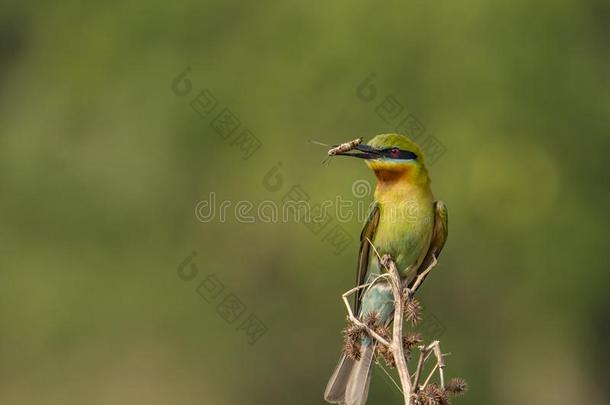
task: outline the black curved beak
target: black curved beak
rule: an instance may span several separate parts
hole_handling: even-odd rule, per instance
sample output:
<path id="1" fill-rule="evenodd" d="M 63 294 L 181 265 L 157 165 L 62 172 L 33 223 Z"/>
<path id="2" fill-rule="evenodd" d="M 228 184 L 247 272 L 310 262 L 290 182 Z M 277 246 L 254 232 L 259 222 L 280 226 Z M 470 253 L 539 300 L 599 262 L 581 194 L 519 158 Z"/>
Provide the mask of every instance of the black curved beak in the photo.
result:
<path id="1" fill-rule="evenodd" d="M 380 151 L 368 145 L 364 144 L 360 144 L 350 151 L 337 153 L 336 155 L 347 156 L 355 157 L 365 159 L 375 159 L 381 157 L 382 155 Z"/>

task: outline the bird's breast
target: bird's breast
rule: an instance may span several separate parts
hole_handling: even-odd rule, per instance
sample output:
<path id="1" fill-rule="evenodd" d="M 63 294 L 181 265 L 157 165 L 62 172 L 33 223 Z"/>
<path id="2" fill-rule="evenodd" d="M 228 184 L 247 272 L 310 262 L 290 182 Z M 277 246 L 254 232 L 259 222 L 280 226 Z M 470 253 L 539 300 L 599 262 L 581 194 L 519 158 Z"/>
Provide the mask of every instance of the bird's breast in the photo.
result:
<path id="1" fill-rule="evenodd" d="M 428 249 L 433 229 L 434 212 L 432 196 L 427 193 L 413 193 L 406 198 L 390 198 L 379 201 L 380 209 L 380 218 L 376 234 L 373 241 L 380 254 L 390 254 L 396 262 L 398 268 L 402 273 L 410 268 L 417 267 L 425 255 Z"/>

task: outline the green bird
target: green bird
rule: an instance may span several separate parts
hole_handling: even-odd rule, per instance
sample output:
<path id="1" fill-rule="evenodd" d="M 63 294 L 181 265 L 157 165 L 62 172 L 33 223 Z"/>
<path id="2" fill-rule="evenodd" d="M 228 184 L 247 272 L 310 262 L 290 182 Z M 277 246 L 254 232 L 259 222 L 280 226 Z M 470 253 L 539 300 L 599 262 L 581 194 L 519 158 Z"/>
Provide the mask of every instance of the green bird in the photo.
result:
<path id="1" fill-rule="evenodd" d="M 377 255 L 389 254 L 395 262 L 404 285 L 412 286 L 414 281 L 439 256 L 447 237 L 447 209 L 442 201 L 435 201 L 430 186 L 431 182 L 424 161 L 424 157 L 418 145 L 405 136 L 397 134 L 382 134 L 376 136 L 366 144 L 359 144 L 349 151 L 336 154 L 365 159 L 368 166 L 375 173 L 377 180 L 373 207 L 361 234 L 356 286 L 363 285 L 368 278 L 383 271 Z M 361 340 L 360 353 L 356 360 L 343 354 L 327 385 L 324 397 L 327 402 L 351 405 L 361 405 L 366 402 L 371 378 L 375 344 L 372 339 L 366 337 Z M 367 314 L 376 313 L 380 324 L 387 325 L 392 321 L 394 308 L 392 290 L 387 282 L 378 282 L 364 293 L 356 292 L 354 312 L 362 320 Z M 377 252 L 372 252 L 371 241 Z"/>

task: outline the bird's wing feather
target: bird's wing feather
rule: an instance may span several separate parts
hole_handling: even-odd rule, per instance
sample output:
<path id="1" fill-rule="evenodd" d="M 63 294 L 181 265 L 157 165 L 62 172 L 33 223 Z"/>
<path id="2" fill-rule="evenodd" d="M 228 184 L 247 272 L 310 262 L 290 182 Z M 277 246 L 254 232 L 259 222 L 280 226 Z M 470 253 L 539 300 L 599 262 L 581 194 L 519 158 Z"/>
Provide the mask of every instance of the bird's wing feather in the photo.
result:
<path id="1" fill-rule="evenodd" d="M 368 268 L 369 258 L 371 247 L 369 240 L 372 242 L 379 222 L 380 214 L 380 208 L 378 204 L 375 204 L 370 211 L 368 219 L 361 233 L 360 240 L 360 248 L 359 253 L 357 274 L 356 287 L 364 284 Z M 355 295 L 354 311 L 357 315 L 360 308 L 362 295 L 363 290 L 358 290 Z"/>
<path id="2" fill-rule="evenodd" d="M 448 213 L 447 208 L 443 202 L 439 200 L 434 203 L 434 207 L 435 213 L 433 233 L 428 251 L 422 262 L 418 268 L 417 274 L 419 274 L 427 269 L 434 260 L 436 258 L 438 258 L 445 244 L 448 233 Z M 408 287 L 412 285 L 416 278 L 415 278 Z"/>

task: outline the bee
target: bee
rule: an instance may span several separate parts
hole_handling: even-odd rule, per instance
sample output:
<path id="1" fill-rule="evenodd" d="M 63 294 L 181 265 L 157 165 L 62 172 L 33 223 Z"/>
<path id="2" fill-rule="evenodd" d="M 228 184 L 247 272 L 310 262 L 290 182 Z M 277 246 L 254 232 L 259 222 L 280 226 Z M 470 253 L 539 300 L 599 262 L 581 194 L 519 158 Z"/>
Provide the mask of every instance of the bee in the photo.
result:
<path id="1" fill-rule="evenodd" d="M 326 144 L 316 141 L 311 140 L 310 142 L 319 145 L 324 146 L 330 148 L 327 153 L 328 157 L 321 163 L 326 164 L 330 158 L 340 153 L 344 153 L 353 150 L 357 146 L 361 144 L 364 138 L 356 138 L 356 139 L 343 143 L 336 145 L 330 145 Z"/>

